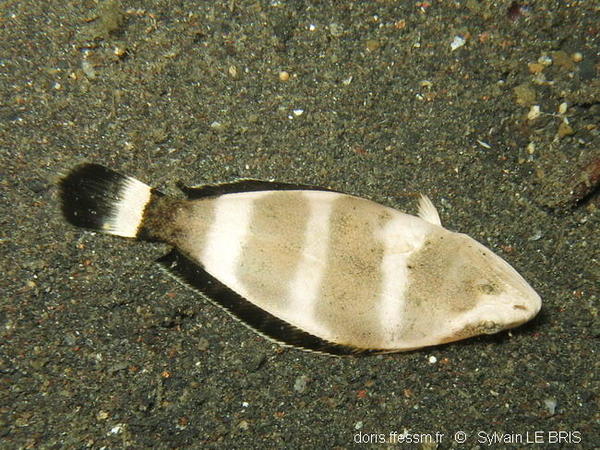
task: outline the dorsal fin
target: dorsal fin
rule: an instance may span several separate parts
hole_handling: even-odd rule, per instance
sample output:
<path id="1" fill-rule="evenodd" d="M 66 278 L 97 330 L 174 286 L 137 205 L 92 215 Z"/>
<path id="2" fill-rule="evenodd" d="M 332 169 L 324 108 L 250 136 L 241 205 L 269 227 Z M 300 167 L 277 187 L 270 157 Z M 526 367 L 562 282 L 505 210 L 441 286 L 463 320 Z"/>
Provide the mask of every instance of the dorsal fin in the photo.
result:
<path id="1" fill-rule="evenodd" d="M 432 224 L 441 226 L 441 220 L 439 214 L 432 201 L 425 195 L 421 194 L 419 199 L 419 203 L 418 216 L 422 219 Z"/>
<path id="2" fill-rule="evenodd" d="M 313 190 L 337 192 L 331 189 L 308 185 L 278 182 L 250 179 L 245 179 L 227 183 L 187 187 L 179 183 L 178 184 L 179 189 L 183 191 L 189 199 L 196 199 L 210 197 L 215 197 L 227 194 L 247 192 L 266 191 L 289 190 Z"/>
<path id="3" fill-rule="evenodd" d="M 172 276 L 186 286 L 201 293 L 215 304 L 223 309 L 256 332 L 280 344 L 296 347 L 311 351 L 339 355 L 352 355 L 372 353 L 377 353 L 378 350 L 362 349 L 330 342 L 303 331 L 265 311 L 247 300 L 222 283 L 211 275 L 198 264 L 188 258 L 175 248 L 169 253 L 156 261 Z"/>

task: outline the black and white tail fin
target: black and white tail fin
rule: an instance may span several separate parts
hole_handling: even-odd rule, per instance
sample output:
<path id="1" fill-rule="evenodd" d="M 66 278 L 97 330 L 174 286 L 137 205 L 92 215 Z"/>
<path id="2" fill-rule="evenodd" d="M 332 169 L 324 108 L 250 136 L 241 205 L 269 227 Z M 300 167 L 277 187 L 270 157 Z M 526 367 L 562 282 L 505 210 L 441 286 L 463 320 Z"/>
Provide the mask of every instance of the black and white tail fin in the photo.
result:
<path id="1" fill-rule="evenodd" d="M 134 178 L 125 176 L 98 164 L 84 164 L 77 167 L 61 180 L 60 184 L 63 215 L 71 224 L 119 236 L 133 238 L 138 237 L 146 206 L 150 201 L 152 195 L 155 191 L 149 186 Z"/>

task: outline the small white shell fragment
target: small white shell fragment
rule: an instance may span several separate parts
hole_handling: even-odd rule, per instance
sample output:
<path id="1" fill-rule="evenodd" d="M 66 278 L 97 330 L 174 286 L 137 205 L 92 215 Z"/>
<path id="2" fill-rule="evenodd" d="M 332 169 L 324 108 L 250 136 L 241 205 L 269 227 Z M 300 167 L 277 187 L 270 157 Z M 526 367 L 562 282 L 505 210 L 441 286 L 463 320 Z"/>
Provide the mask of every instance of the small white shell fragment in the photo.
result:
<path id="1" fill-rule="evenodd" d="M 236 66 L 234 65 L 230 65 L 228 68 L 228 74 L 233 78 L 237 78 L 238 74 L 238 70 Z"/>
<path id="2" fill-rule="evenodd" d="M 451 49 L 451 51 L 453 51 L 465 45 L 466 41 L 464 37 L 456 35 L 450 45 Z"/>
<path id="3" fill-rule="evenodd" d="M 92 79 L 96 78 L 96 72 L 93 66 L 88 60 L 84 59 L 81 64 L 82 70 L 88 79 Z"/>
<path id="4" fill-rule="evenodd" d="M 309 381 L 309 377 L 305 375 L 302 375 L 297 378 L 296 379 L 294 383 L 294 390 L 299 393 L 303 393 L 306 391 L 307 385 Z"/>
<path id="5" fill-rule="evenodd" d="M 437 358 L 435 356 L 431 355 L 430 357 L 429 355 L 428 362 L 431 364 L 435 364 L 437 362 Z"/>
<path id="6" fill-rule="evenodd" d="M 527 115 L 527 119 L 531 121 L 532 121 L 538 118 L 540 115 L 541 114 L 540 107 L 539 105 L 532 105 Z"/>
<path id="7" fill-rule="evenodd" d="M 556 399 L 552 398 L 548 398 L 544 400 L 544 404 L 550 415 L 554 415 L 556 412 L 557 403 Z"/>
<path id="8" fill-rule="evenodd" d="M 547 55 L 543 55 L 538 58 L 538 63 L 539 63 L 547 67 L 548 66 L 552 65 L 552 58 Z"/>
<path id="9" fill-rule="evenodd" d="M 577 63 L 582 62 L 584 58 L 582 53 L 580 52 L 576 52 L 572 54 L 572 60 Z"/>
<path id="10" fill-rule="evenodd" d="M 559 105 L 558 112 L 560 115 L 564 115 L 567 112 L 568 106 L 566 102 L 564 102 Z"/>
<path id="11" fill-rule="evenodd" d="M 125 56 L 127 52 L 127 48 L 119 45 L 117 45 L 113 50 L 113 54 L 119 58 L 121 58 Z"/>
<path id="12" fill-rule="evenodd" d="M 124 428 L 124 424 L 120 423 L 110 429 L 109 434 L 119 434 L 123 432 Z"/>

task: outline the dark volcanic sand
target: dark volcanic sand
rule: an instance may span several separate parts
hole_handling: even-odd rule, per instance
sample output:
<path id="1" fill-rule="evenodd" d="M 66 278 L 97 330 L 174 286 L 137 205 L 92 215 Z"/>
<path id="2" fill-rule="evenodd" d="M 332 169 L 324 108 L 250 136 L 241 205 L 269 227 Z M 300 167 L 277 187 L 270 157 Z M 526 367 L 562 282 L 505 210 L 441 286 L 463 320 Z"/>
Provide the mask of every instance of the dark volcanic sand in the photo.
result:
<path id="1" fill-rule="evenodd" d="M 263 1 L 142 0 L 117 2 L 0 1 L 0 259 L 2 267 L 0 306 L 0 447 L 9 448 L 229 447 L 346 448 L 361 440 L 375 444 L 397 433 L 444 434 L 438 448 L 456 447 L 455 433 L 465 431 L 468 448 L 488 447 L 484 437 L 552 443 L 560 429 L 569 446 L 591 448 L 600 444 L 598 361 L 598 295 L 600 232 L 597 189 L 600 152 L 599 9 L 596 1 Z M 448 228 L 468 233 L 507 259 L 543 297 L 543 311 L 533 322 L 513 331 L 405 354 L 360 358 L 334 358 L 281 348 L 259 337 L 162 273 L 152 261 L 167 251 L 165 246 L 133 242 L 74 229 L 61 219 L 56 184 L 59 174 L 84 161 L 99 162 L 175 194 L 175 181 L 197 184 L 251 177 L 329 186 L 414 213 L 416 192 L 430 194 Z"/>

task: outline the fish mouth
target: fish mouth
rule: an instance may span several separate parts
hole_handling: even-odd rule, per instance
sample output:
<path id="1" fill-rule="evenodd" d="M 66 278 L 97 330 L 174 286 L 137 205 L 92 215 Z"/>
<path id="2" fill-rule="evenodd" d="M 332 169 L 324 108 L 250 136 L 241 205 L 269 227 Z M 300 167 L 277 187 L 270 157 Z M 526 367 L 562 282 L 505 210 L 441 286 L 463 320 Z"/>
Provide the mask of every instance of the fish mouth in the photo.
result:
<path id="1" fill-rule="evenodd" d="M 540 297 L 532 288 L 531 290 L 534 296 L 532 298 L 532 305 L 528 306 L 526 304 L 518 303 L 513 304 L 512 307 L 513 311 L 517 312 L 524 315 L 524 317 L 522 321 L 517 322 L 515 326 L 517 326 L 530 320 L 534 318 L 538 314 L 541 309 L 542 302 Z"/>
<path id="2" fill-rule="evenodd" d="M 534 318 L 540 310 L 541 299 L 539 303 L 531 304 L 528 302 L 515 302 L 507 304 L 501 307 L 495 302 L 490 302 L 481 306 L 472 312 L 453 328 L 451 332 L 440 338 L 440 343 L 447 343 L 465 339 L 476 336 L 497 334 L 502 331 L 514 328 L 520 326 Z"/>
<path id="3" fill-rule="evenodd" d="M 525 317 L 523 321 L 516 324 L 517 325 L 533 318 L 540 311 L 542 303 L 541 297 L 531 286 L 511 265 L 498 255 L 493 254 L 495 261 L 499 266 L 492 268 L 499 280 L 502 280 L 513 298 L 517 299 L 512 302 L 512 309 L 515 313 L 520 311 Z"/>

